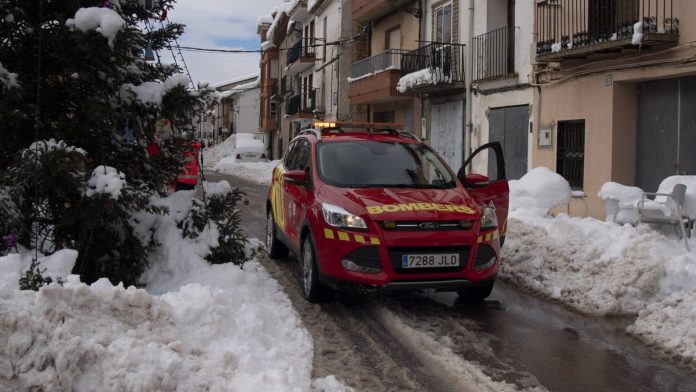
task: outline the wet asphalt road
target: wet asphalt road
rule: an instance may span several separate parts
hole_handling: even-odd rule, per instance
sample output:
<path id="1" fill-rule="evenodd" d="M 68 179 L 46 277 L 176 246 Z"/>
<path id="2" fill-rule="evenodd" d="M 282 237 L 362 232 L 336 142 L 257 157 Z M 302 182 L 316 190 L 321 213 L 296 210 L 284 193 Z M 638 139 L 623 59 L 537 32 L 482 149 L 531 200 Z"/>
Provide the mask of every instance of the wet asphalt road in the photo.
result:
<path id="1" fill-rule="evenodd" d="M 696 374 L 678 367 L 667 359 L 658 357 L 640 342 L 625 334 L 624 329 L 632 321 L 624 318 L 591 318 L 574 313 L 555 303 L 524 293 L 502 281 L 497 282 L 493 294 L 484 304 L 460 301 L 454 293 L 341 293 L 334 304 L 314 305 L 304 301 L 300 288 L 297 262 L 292 256 L 288 260 L 274 261 L 266 258 L 261 261 L 271 275 L 281 283 L 314 340 L 315 350 L 313 377 L 322 377 L 333 374 L 343 382 L 359 391 L 440 391 L 481 390 L 476 386 L 464 387 L 451 381 L 457 374 L 443 374 L 441 370 L 421 360 L 412 343 L 403 342 L 378 315 L 385 309 L 396 315 L 411 328 L 449 338 L 453 352 L 467 361 L 478 364 L 492 380 L 511 382 L 521 389 L 539 387 L 554 391 L 696 391 Z M 247 193 L 250 204 L 242 208 L 243 225 L 249 237 L 265 240 L 265 204 L 267 188 L 234 177 L 207 173 L 209 182 L 224 179 Z"/>

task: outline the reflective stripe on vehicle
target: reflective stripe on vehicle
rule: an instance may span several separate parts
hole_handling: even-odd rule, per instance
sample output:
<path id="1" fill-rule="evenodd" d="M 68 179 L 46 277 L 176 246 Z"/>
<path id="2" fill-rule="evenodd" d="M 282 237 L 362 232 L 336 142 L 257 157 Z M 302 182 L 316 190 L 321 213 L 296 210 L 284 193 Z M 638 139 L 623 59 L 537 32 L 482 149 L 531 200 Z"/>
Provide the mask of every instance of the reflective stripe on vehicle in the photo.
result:
<path id="1" fill-rule="evenodd" d="M 176 177 L 179 179 L 197 179 L 198 176 L 196 175 L 180 175 Z"/>
<path id="2" fill-rule="evenodd" d="M 333 230 L 328 228 L 324 228 L 324 238 L 331 240 L 338 240 L 348 242 L 354 242 L 360 244 L 365 244 L 380 245 L 381 243 L 378 237 L 367 236 L 358 234 L 353 234 L 346 232 L 338 230 Z"/>
<path id="3" fill-rule="evenodd" d="M 496 229 L 496 231 L 490 232 L 484 235 L 480 235 L 478 238 L 477 243 L 479 244 L 491 241 L 499 238 L 499 233 Z"/>

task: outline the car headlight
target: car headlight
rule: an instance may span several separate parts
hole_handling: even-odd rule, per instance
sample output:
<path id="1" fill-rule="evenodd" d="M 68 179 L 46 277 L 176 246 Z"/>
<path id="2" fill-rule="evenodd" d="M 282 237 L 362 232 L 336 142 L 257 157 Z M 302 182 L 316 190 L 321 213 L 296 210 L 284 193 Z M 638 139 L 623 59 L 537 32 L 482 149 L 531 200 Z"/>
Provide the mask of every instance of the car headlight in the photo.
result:
<path id="1" fill-rule="evenodd" d="M 338 206 L 326 203 L 322 203 L 322 208 L 323 216 L 326 223 L 331 226 L 340 228 L 367 229 L 365 221 L 360 217 L 353 214 Z"/>
<path id="2" fill-rule="evenodd" d="M 481 220 L 481 230 L 488 230 L 492 229 L 497 228 L 498 224 L 495 206 L 492 203 L 488 206 L 484 205 L 482 206 L 483 210 L 483 216 Z"/>

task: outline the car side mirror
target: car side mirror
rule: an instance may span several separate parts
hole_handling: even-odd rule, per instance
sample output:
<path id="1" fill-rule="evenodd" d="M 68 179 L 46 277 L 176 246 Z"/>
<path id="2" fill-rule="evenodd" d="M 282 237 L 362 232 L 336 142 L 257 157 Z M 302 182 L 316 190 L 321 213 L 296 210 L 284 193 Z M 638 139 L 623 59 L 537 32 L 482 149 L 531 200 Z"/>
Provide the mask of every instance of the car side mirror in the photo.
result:
<path id="1" fill-rule="evenodd" d="M 292 170 L 283 174 L 284 181 L 289 184 L 296 185 L 305 186 L 307 183 L 307 175 L 305 171 L 301 170 Z"/>
<path id="2" fill-rule="evenodd" d="M 490 179 L 486 176 L 472 173 L 465 176 L 462 182 L 465 187 L 475 187 L 484 183 L 487 183 Z"/>

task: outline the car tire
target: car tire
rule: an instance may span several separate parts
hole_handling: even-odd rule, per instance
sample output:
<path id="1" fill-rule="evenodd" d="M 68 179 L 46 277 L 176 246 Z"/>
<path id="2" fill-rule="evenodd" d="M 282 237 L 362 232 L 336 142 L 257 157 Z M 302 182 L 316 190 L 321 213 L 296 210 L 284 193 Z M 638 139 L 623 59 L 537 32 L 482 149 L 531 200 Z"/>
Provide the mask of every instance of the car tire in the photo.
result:
<path id="1" fill-rule="evenodd" d="M 268 211 L 267 214 L 266 241 L 266 245 L 269 257 L 273 259 L 282 259 L 287 258 L 289 251 L 287 247 L 277 238 L 277 228 L 274 220 L 272 211 Z"/>
<path id="2" fill-rule="evenodd" d="M 315 245 L 310 233 L 303 240 L 300 260 L 301 274 L 301 280 L 304 297 L 308 301 L 314 303 L 322 303 L 334 301 L 335 291 L 331 288 L 321 283 L 319 279 L 319 272 L 317 264 Z"/>
<path id="3" fill-rule="evenodd" d="M 490 296 L 494 287 L 494 280 L 491 281 L 479 286 L 473 286 L 457 290 L 459 295 L 459 296 L 467 300 L 480 301 L 484 300 Z"/>

